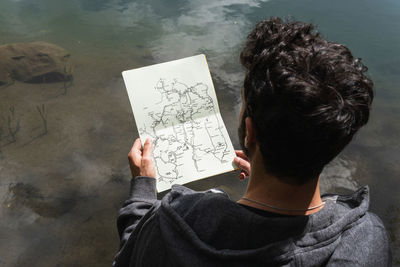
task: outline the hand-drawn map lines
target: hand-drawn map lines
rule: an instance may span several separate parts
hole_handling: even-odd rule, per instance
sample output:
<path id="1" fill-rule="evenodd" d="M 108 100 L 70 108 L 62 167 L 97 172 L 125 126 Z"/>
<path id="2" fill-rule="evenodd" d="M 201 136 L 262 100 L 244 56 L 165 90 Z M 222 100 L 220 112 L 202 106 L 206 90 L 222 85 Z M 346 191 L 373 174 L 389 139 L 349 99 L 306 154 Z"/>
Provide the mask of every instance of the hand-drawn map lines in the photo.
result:
<path id="1" fill-rule="evenodd" d="M 183 154 L 190 153 L 195 168 L 198 173 L 204 172 L 206 167 L 202 162 L 202 158 L 211 155 L 222 164 L 227 162 L 226 157 L 229 153 L 228 144 L 224 136 L 222 123 L 217 115 L 215 104 L 212 98 L 208 93 L 208 86 L 203 83 L 197 83 L 193 86 L 189 86 L 175 79 L 168 84 L 165 79 L 160 78 L 156 84 L 154 89 L 160 93 L 162 99 L 155 105 L 163 105 L 161 112 L 153 111 L 146 111 L 150 108 L 146 107 L 143 109 L 152 120 L 151 125 L 144 125 L 138 129 L 141 135 L 147 135 L 152 137 L 154 146 L 153 156 L 158 174 L 159 181 L 172 183 L 178 179 L 183 178 L 181 171 L 183 164 Z M 200 142 L 200 135 L 208 136 L 208 142 L 204 143 L 204 136 L 201 136 Z M 172 131 L 165 133 L 165 128 L 172 128 Z"/>

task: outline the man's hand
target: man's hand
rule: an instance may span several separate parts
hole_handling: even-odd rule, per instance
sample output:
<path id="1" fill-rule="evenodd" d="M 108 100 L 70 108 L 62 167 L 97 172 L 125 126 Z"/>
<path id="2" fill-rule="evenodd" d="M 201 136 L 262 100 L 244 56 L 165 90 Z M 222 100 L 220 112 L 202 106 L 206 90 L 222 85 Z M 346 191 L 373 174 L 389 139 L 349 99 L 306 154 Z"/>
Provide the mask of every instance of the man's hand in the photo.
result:
<path id="1" fill-rule="evenodd" d="M 141 176 L 146 176 L 155 178 L 156 174 L 154 162 L 152 157 L 153 147 L 152 140 L 149 138 L 147 138 L 142 151 L 142 147 L 140 138 L 137 138 L 134 143 L 131 150 L 128 155 L 128 158 L 132 175 L 132 177 Z"/>
<path id="2" fill-rule="evenodd" d="M 234 159 L 234 162 L 241 170 L 238 177 L 240 180 L 244 180 L 246 178 L 250 176 L 250 163 L 248 159 L 242 150 L 235 150 L 236 156 Z"/>

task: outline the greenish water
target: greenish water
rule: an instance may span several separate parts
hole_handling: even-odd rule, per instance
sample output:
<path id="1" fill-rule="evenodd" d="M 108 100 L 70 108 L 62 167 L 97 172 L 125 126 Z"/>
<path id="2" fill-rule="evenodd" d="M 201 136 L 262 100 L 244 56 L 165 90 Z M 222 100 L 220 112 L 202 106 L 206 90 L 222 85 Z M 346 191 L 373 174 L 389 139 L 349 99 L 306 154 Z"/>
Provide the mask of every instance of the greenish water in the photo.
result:
<path id="1" fill-rule="evenodd" d="M 175 0 L 171 1 L 83 0 L 60 1 L 48 0 L 9 0 L 0 2 L 0 45 L 17 42 L 48 41 L 69 50 L 75 67 L 73 84 L 65 90 L 62 83 L 46 84 L 25 84 L 17 82 L 9 87 L 0 87 L 0 120 L 8 115 L 9 108 L 13 106 L 21 127 L 14 144 L 0 143 L 0 266 L 109 266 L 118 248 L 118 237 L 115 220 L 128 191 L 129 173 L 126 156 L 137 133 L 121 74 L 125 70 L 202 53 L 207 55 L 220 104 L 221 112 L 235 147 L 239 147 L 236 132 L 243 70 L 239 65 L 238 54 L 248 32 L 257 21 L 272 16 L 288 16 L 316 24 L 326 38 L 347 45 L 355 56 L 363 59 L 375 84 L 375 98 L 370 123 L 360 131 L 353 142 L 323 173 L 322 191 L 347 192 L 365 184 L 371 188 L 371 210 L 382 218 L 392 240 L 395 265 L 400 265 L 400 137 L 400 92 L 397 87 L 400 82 L 400 2 L 393 0 L 372 1 L 284 0 L 258 1 L 254 0 L 194 1 Z M 246 186 L 233 175 L 227 174 L 190 184 L 192 188 L 201 190 L 219 185 L 237 199 Z M 35 107 L 45 105 L 47 113 L 48 133 L 41 136 L 41 119 Z"/>

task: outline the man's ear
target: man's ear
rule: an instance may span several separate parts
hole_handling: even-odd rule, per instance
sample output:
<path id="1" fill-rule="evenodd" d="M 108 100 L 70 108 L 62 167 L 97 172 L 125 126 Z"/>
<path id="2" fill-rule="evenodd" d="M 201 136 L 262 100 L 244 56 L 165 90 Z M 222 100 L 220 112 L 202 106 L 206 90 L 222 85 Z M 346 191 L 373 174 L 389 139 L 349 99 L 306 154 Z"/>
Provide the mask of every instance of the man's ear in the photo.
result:
<path id="1" fill-rule="evenodd" d="M 246 117 L 245 119 L 246 131 L 245 141 L 244 144 L 246 148 L 250 148 L 249 147 L 257 142 L 255 125 L 250 117 Z"/>

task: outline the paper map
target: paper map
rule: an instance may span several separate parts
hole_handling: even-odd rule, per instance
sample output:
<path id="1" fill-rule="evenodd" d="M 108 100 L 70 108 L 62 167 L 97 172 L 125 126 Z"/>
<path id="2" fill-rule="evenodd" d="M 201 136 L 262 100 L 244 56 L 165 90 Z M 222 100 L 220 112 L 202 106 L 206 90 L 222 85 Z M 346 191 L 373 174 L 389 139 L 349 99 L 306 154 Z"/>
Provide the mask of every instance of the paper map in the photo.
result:
<path id="1" fill-rule="evenodd" d="M 132 107 L 139 135 L 143 143 L 150 136 L 153 140 L 154 147 L 153 156 L 157 173 L 157 188 L 159 192 L 169 189 L 173 183 L 182 184 L 208 177 L 225 172 L 234 170 L 233 160 L 235 153 L 220 113 L 215 92 L 204 54 L 191 57 L 127 71 L 122 73 Z"/>

